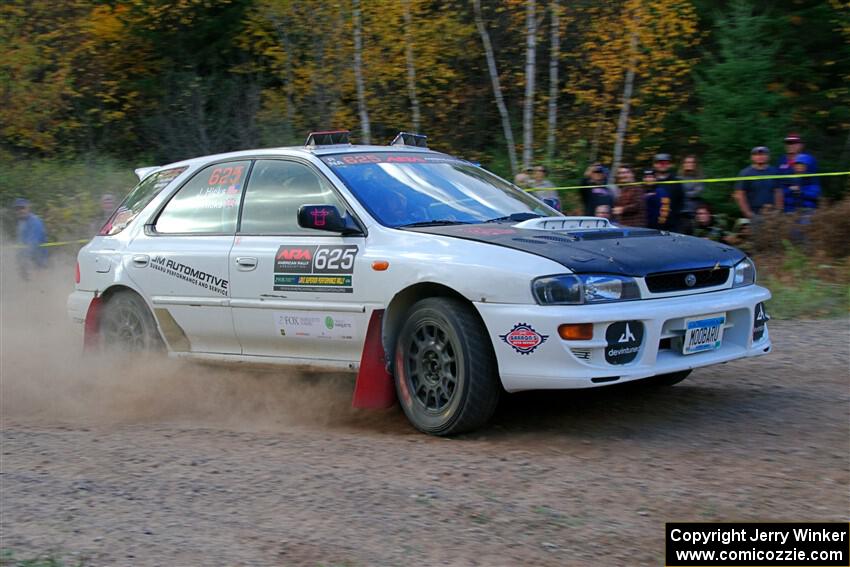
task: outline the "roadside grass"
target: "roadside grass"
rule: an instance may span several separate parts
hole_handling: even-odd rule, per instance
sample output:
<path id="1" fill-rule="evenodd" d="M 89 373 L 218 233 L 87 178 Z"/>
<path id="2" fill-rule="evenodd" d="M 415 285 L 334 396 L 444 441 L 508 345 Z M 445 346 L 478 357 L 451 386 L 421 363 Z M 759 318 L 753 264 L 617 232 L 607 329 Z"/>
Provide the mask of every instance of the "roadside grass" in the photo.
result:
<path id="1" fill-rule="evenodd" d="M 39 554 L 33 557 L 23 558 L 18 557 L 14 551 L 9 549 L 4 549 L 0 551 L 0 566 L 5 567 L 85 567 L 85 561 L 81 559 L 75 563 L 69 563 L 62 560 L 52 553 L 47 553 Z"/>
<path id="2" fill-rule="evenodd" d="M 759 283 L 770 290 L 773 297 L 767 304 L 768 313 L 775 319 L 815 319 L 847 316 L 850 311 L 850 258 L 837 259 L 829 257 L 822 252 L 808 253 L 786 241 L 784 245 L 784 254 L 777 255 L 756 256 L 756 262 L 759 273 Z"/>

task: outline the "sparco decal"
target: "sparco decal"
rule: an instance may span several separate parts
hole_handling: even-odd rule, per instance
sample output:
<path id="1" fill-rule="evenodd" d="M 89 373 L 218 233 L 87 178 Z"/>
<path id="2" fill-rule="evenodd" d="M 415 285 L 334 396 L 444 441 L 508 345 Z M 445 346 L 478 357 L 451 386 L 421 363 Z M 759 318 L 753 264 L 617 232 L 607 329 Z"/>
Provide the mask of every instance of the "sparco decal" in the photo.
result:
<path id="1" fill-rule="evenodd" d="M 149 265 L 154 269 L 183 280 L 205 289 L 227 296 L 228 292 L 228 280 L 214 275 L 162 256 L 154 256 Z"/>
<path id="2" fill-rule="evenodd" d="M 501 339 L 513 348 L 517 352 L 524 355 L 533 353 L 535 349 L 545 342 L 550 337 L 547 335 L 543 335 L 539 333 L 530 325 L 526 323 L 518 323 L 507 333 L 503 335 L 499 335 Z"/>
<path id="3" fill-rule="evenodd" d="M 355 245 L 330 245 L 326 246 L 307 245 L 303 246 L 280 246 L 275 258 L 273 290 L 278 291 L 303 292 L 348 293 L 353 292 L 353 280 L 354 262 L 359 248 Z"/>

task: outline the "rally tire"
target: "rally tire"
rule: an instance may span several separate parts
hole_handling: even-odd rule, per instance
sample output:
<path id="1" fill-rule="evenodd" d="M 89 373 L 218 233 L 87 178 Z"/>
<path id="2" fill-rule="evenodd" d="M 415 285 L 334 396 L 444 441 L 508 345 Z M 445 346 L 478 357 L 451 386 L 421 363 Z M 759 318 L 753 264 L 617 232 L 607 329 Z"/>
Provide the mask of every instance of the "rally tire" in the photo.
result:
<path id="1" fill-rule="evenodd" d="M 159 334 L 155 320 L 144 300 L 136 293 L 129 291 L 123 291 L 113 294 L 104 304 L 99 327 L 104 349 L 109 352 L 129 352 L 133 353 L 164 350 L 164 344 Z"/>
<path id="2" fill-rule="evenodd" d="M 394 362 L 394 377 L 399 403 L 411 423 L 419 430 L 432 435 L 447 436 L 471 431 L 484 425 L 495 411 L 501 392 L 492 344 L 482 323 L 471 305 L 457 299 L 438 297 L 421 300 L 412 306 L 396 340 Z"/>
<path id="3" fill-rule="evenodd" d="M 671 387 L 683 381 L 691 374 L 692 369 L 682 371 L 659 375 L 652 377 L 647 380 L 647 385 L 654 387 Z"/>

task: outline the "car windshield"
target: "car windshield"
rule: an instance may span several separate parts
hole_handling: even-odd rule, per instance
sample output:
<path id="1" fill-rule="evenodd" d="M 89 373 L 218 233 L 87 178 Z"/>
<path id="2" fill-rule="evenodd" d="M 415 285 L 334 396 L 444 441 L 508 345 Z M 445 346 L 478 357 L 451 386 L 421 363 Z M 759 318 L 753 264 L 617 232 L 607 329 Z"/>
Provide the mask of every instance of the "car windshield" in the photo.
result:
<path id="1" fill-rule="evenodd" d="M 127 227 L 138 214 L 173 180 L 184 171 L 187 167 L 180 167 L 160 171 L 146 177 L 131 191 L 102 228 L 99 234 L 105 236 L 109 236 L 117 234 Z"/>
<path id="2" fill-rule="evenodd" d="M 539 200 L 479 167 L 465 161 L 437 153 L 385 152 L 365 152 L 323 156 L 322 160 L 338 175 L 361 203 L 381 224 L 391 227 L 422 225 L 476 223 L 521 217 L 551 216 L 559 214 Z"/>

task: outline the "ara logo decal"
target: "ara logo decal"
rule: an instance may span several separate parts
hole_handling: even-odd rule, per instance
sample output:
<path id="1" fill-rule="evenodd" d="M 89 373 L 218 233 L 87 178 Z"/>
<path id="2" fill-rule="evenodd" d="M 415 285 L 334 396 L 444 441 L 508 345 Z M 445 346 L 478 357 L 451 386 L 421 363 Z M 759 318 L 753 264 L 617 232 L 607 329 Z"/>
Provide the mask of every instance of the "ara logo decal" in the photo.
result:
<path id="1" fill-rule="evenodd" d="M 521 354 L 531 354 L 538 347 L 546 341 L 549 337 L 548 335 L 542 335 L 535 330 L 532 326 L 526 323 L 517 323 L 507 334 L 499 335 L 501 339 L 509 345 L 516 351 Z"/>
<path id="2" fill-rule="evenodd" d="M 276 259 L 279 260 L 304 260 L 311 261 L 313 256 L 313 249 L 309 248 L 288 248 L 280 247 Z"/>

